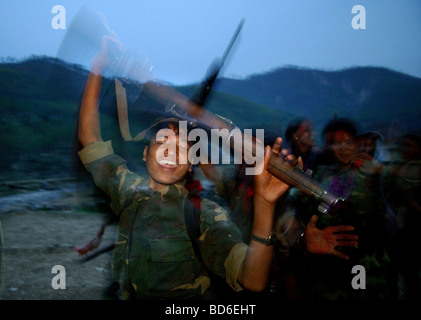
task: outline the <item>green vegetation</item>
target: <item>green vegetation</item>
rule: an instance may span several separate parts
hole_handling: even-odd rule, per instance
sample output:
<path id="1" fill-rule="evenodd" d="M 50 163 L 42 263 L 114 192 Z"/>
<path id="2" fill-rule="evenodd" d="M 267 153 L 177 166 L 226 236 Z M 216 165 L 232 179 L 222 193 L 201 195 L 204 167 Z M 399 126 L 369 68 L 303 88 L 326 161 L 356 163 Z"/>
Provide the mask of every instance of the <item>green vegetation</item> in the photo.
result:
<path id="1" fill-rule="evenodd" d="M 288 124 L 294 117 L 306 116 L 314 120 L 318 129 L 334 115 L 350 117 L 369 129 L 386 128 L 396 120 L 411 128 L 421 128 L 421 80 L 381 68 L 356 68 L 334 72 L 330 72 L 293 68 L 283 68 L 259 75 L 255 75 L 243 80 L 218 79 L 204 107 L 213 112 L 231 120 L 242 129 L 265 128 L 265 135 L 277 136 L 282 135 Z M 0 147 L 2 151 L 0 158 L 0 179 L 14 174 L 31 175 L 36 170 L 38 175 L 59 173 L 73 165 L 78 146 L 75 137 L 79 104 L 88 72 L 77 65 L 70 65 L 53 58 L 43 57 L 33 57 L 25 61 L 0 64 Z M 104 138 L 121 139 L 116 119 L 117 115 L 112 81 L 104 79 L 104 96 L 101 119 L 104 129 Z M 138 109 L 129 110 L 130 124 L 134 136 L 145 124 L 138 125 L 146 110 L 155 108 L 147 102 Z M 188 97 L 195 91 L 196 85 L 176 87 Z M 127 144 L 127 152 L 134 153 L 137 158 L 140 150 L 137 145 Z M 121 147 L 117 141 L 117 148 Z"/>

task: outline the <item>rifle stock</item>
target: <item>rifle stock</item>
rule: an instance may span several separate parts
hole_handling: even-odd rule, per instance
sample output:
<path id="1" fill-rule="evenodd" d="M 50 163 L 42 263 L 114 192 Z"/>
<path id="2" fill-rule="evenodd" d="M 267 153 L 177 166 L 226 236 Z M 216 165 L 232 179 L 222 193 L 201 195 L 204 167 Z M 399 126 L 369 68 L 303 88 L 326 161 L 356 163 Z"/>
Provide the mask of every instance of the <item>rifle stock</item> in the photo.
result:
<path id="1" fill-rule="evenodd" d="M 296 166 L 292 165 L 292 163 L 284 159 L 284 157 L 272 152 L 267 169 L 272 175 L 292 187 L 299 189 L 302 193 L 315 199 L 318 204 L 318 210 L 323 214 L 327 213 L 343 200 L 340 196 L 326 190 L 315 180 Z M 264 146 L 262 142 L 250 136 L 242 134 L 242 138 L 244 142 L 242 154 L 247 163 L 252 163 L 249 159 L 256 161 L 257 164 L 264 159 L 260 157 L 259 159 L 257 149 L 264 150 Z M 231 134 L 228 134 L 228 139 L 231 139 L 231 149 L 235 150 L 238 148 L 234 141 L 231 138 Z"/>

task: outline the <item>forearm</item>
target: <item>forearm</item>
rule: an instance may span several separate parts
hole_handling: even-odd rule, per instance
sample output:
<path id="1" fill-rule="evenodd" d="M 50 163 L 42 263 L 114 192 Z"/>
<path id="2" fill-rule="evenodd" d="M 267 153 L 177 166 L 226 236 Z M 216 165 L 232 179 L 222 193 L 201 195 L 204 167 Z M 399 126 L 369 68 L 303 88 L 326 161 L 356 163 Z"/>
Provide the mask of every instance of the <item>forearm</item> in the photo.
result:
<path id="1" fill-rule="evenodd" d="M 273 254 L 273 245 L 266 245 L 251 239 L 248 248 L 247 253 L 239 273 L 239 281 L 246 289 L 254 291 L 262 291 L 265 287 L 267 283 L 270 271 Z M 267 202 L 258 195 L 255 195 L 254 200 L 254 216 L 252 230 L 252 234 L 260 238 L 266 238 L 271 234 L 273 227 L 273 218 L 275 207 L 275 205 Z"/>
<path id="2" fill-rule="evenodd" d="M 81 107 L 79 115 L 79 121 L 78 136 L 79 140 L 83 147 L 92 142 L 102 141 L 101 131 L 100 127 L 99 110 L 98 111 L 99 103 L 99 98 L 101 89 L 102 81 L 102 76 L 97 73 L 90 73 L 87 81 L 84 93 L 82 100 Z"/>

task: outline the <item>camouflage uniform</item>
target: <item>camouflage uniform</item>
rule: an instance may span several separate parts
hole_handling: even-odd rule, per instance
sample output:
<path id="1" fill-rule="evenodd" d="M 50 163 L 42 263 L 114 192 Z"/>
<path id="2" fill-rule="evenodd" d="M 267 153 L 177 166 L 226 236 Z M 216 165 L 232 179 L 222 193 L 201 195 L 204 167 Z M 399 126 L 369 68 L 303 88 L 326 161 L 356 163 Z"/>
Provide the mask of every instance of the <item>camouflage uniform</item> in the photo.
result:
<path id="1" fill-rule="evenodd" d="M 298 235 L 304 230 L 304 227 L 298 226 L 291 222 L 294 216 L 293 210 L 286 210 L 287 203 L 282 199 L 277 204 L 275 211 L 274 227 L 275 237 L 274 249 L 275 254 L 273 259 L 271 272 L 268 285 L 264 291 L 259 294 L 259 298 L 272 298 L 293 300 L 303 297 L 298 287 L 300 284 L 296 280 L 296 272 L 302 272 L 302 252 L 292 258 L 290 252 Z M 254 195 L 253 182 L 254 176 L 248 176 L 244 174 L 245 166 L 233 165 L 223 165 L 219 167 L 222 173 L 219 180 L 215 181 L 215 186 L 217 194 L 222 197 L 228 202 L 230 211 L 230 217 L 241 230 L 243 237 L 243 241 L 247 242 L 250 238 L 253 221 L 254 202 L 253 193 Z M 253 299 L 258 298 L 257 294 L 253 293 Z"/>
<path id="2" fill-rule="evenodd" d="M 215 190 L 218 196 L 221 197 L 228 203 L 230 218 L 238 227 L 243 235 L 243 241 L 246 242 L 250 241 L 251 230 L 253 222 L 254 207 L 253 194 L 254 196 L 253 182 L 254 176 L 247 176 L 244 174 L 245 166 L 231 165 L 223 165 L 218 168 L 222 171 L 221 178 L 215 181 Z"/>
<path id="3" fill-rule="evenodd" d="M 185 204 L 188 193 L 182 184 L 173 184 L 157 191 L 150 190 L 148 178 L 131 172 L 126 165 L 126 161 L 114 153 L 110 141 L 89 143 L 79 154 L 82 162 L 93 176 L 96 185 L 102 189 L 111 199 L 112 210 L 119 216 L 118 228 L 112 262 L 113 278 L 121 284 L 123 296 L 127 298 L 155 299 L 178 298 L 182 299 L 202 297 L 210 286 L 210 279 L 207 269 L 226 280 L 234 290 L 240 291 L 241 287 L 237 281 L 238 270 L 245 256 L 247 247 L 241 240 L 241 234 L 234 224 L 228 220 L 226 212 L 217 204 L 208 200 L 201 200 L 200 230 L 201 234 L 197 241 L 203 263 L 194 253 L 191 240 L 186 230 L 185 217 Z"/>

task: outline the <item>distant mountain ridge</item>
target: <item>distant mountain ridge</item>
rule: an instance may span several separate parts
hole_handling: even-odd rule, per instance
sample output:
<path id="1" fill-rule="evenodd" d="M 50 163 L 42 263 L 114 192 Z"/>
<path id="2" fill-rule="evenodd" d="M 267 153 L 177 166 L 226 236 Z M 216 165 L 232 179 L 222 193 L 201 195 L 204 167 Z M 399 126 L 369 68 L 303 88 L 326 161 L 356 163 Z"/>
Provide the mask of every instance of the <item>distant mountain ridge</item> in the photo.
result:
<path id="1" fill-rule="evenodd" d="M 362 130 L 376 130 L 384 133 L 396 122 L 404 127 L 406 131 L 419 131 L 421 127 L 421 79 L 416 78 L 382 68 L 367 67 L 355 68 L 338 71 L 325 71 L 288 67 L 256 75 L 240 80 L 224 78 L 218 78 L 205 105 L 210 111 L 230 119 L 242 129 L 264 128 L 267 142 L 277 136 L 283 136 L 287 125 L 296 117 L 308 117 L 314 121 L 317 131 L 334 116 L 348 117 L 356 121 Z M 36 175 L 41 176 L 58 174 L 73 164 L 81 162 L 76 160 L 78 148 L 76 134 L 79 106 L 88 72 L 80 66 L 66 63 L 58 59 L 49 57 L 32 57 L 23 61 L 0 62 L 0 148 L 7 151 L 0 156 L 0 179 L 17 173 L 24 177 Z M 112 139 L 116 152 L 127 152 L 119 132 L 112 79 L 104 79 L 104 91 L 101 109 L 101 119 L 105 139 Z M 135 136 L 140 119 L 145 119 L 144 112 L 154 108 L 146 101 L 139 109 L 129 108 L 130 126 Z M 189 97 L 199 84 L 187 86 L 180 86 L 175 88 Z M 138 155 L 138 146 L 134 146 L 126 153 Z"/>
<path id="2" fill-rule="evenodd" d="M 24 176 L 32 175 L 37 167 L 39 175 L 59 173 L 73 163 L 79 149 L 76 135 L 79 107 L 87 77 L 89 72 L 80 66 L 66 63 L 56 58 L 35 56 L 23 61 L 0 62 L 0 149 L 9 151 L 0 155 L 0 180 L 14 171 Z M 224 93 L 212 92 L 205 107 L 213 112 L 232 120 L 241 128 L 275 128 L 280 136 L 293 115 L 273 110 L 261 104 L 249 100 Z M 113 79 L 104 78 L 101 102 L 101 123 L 104 139 L 112 139 L 115 150 L 122 155 L 128 149 L 127 153 L 135 154 L 138 159 L 139 147 L 132 144 L 123 142 L 118 126 L 114 84 Z M 129 105 L 130 128 L 134 137 L 142 129 L 148 127 L 153 119 L 153 114 L 146 118 L 145 113 L 152 113 L 160 108 L 162 115 L 163 108 L 147 100 L 142 105 Z M 198 86 L 176 87 L 183 93 L 190 95 Z"/>
<path id="3" fill-rule="evenodd" d="M 324 71 L 294 67 L 286 67 L 240 79 L 218 78 L 205 107 L 214 112 L 232 120 L 241 128 L 261 128 L 282 135 L 289 122 L 296 117 L 309 117 L 320 127 L 333 117 L 348 117 L 359 123 L 364 130 L 386 130 L 394 122 L 400 122 L 409 130 L 419 130 L 421 126 L 421 79 L 383 68 L 371 67 L 359 67 L 336 71 Z M 32 57 L 24 61 L 0 63 L 0 126 L 2 130 L 0 144 L 4 147 L 18 146 L 31 150 L 38 145 L 34 140 L 45 146 L 51 145 L 50 139 L 67 137 L 75 127 L 79 105 L 88 73 L 82 66 L 66 63 L 58 59 L 49 57 Z M 102 109 L 108 112 L 108 117 L 115 117 L 115 103 L 111 97 L 109 104 Z M 192 94 L 198 85 L 175 87 L 188 96 Z M 111 94 L 113 82 L 106 78 L 103 85 Z M 136 118 L 140 117 L 141 113 L 137 113 Z"/>
<path id="4" fill-rule="evenodd" d="M 351 118 L 367 127 L 379 125 L 393 120 L 400 121 L 411 126 L 411 131 L 421 127 L 421 79 L 387 69 L 376 67 L 358 67 L 335 71 L 325 71 L 292 67 L 284 67 L 260 74 L 253 75 L 245 79 L 240 80 L 221 78 L 215 86 L 215 90 L 242 97 L 262 104 L 279 111 L 291 113 L 297 116 L 308 117 L 318 122 L 325 122 L 334 116 Z"/>

